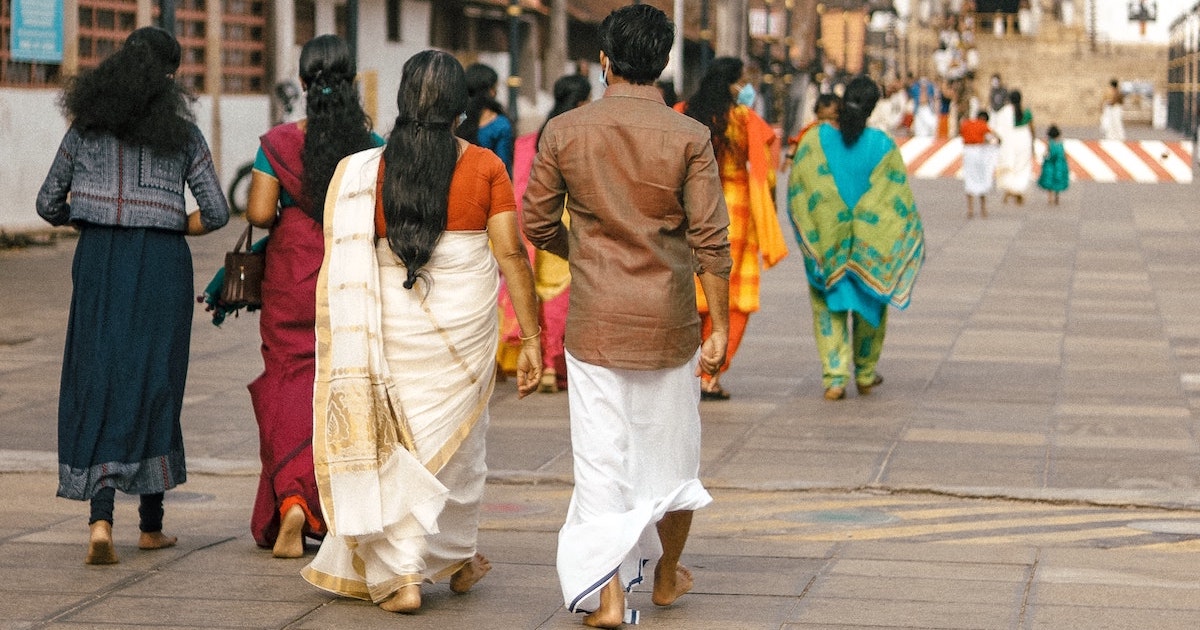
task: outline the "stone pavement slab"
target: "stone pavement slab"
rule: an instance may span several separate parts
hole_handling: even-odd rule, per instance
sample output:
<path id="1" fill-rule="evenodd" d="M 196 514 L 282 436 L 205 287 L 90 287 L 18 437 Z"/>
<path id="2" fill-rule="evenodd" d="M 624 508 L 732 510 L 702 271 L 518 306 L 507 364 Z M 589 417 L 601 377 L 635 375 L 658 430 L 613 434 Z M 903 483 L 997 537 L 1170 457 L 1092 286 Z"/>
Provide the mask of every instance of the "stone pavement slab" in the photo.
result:
<path id="1" fill-rule="evenodd" d="M 642 591 L 631 596 L 648 628 L 1194 628 L 1200 606 L 1200 578 L 1193 561 L 1200 546 L 1200 293 L 1194 190 L 1188 186 L 1077 184 L 1052 209 L 1035 193 L 1020 207 L 992 203 L 989 219 L 966 220 L 961 181 L 924 180 L 913 183 L 927 231 L 927 261 L 908 311 L 891 313 L 881 369 L 887 380 L 869 396 L 824 402 L 799 253 L 763 274 L 762 310 L 752 318 L 742 350 L 723 381 L 733 400 L 703 404 L 702 476 L 717 501 L 698 515 L 684 560 L 696 570 L 697 588 L 672 609 L 657 609 Z M 258 473 L 257 431 L 245 387 L 261 370 L 256 314 L 243 315 L 216 329 L 197 308 L 183 421 L 190 473 L 188 483 L 168 493 L 166 523 L 181 545 L 158 552 L 136 551 L 136 501 L 118 499 L 116 539 L 120 565 L 85 568 L 86 510 L 82 504 L 54 498 L 58 376 L 70 290 L 71 239 L 49 247 L 0 251 L 0 566 L 0 628 L 394 628 L 575 628 L 580 619 L 562 610 L 553 555 L 570 492 L 572 468 L 565 394 L 516 399 L 512 382 L 500 383 L 491 406 L 488 486 L 479 543 L 496 567 L 475 593 L 454 597 L 444 585 L 429 587 L 423 613 L 401 619 L 362 602 L 332 598 L 306 585 L 297 574 L 304 560 L 281 561 L 256 548 L 246 528 Z M 206 283 L 237 234 L 232 228 L 192 241 L 197 288 Z"/>

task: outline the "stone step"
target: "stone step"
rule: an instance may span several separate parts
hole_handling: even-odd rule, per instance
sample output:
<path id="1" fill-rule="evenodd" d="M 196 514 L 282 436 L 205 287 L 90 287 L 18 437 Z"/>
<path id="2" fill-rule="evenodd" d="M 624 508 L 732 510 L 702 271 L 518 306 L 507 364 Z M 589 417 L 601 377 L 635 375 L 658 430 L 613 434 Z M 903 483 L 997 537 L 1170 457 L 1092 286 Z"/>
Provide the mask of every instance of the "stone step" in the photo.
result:
<path id="1" fill-rule="evenodd" d="M 1036 37 L 1011 36 L 998 38 L 987 34 L 977 35 L 976 44 L 980 58 L 977 86 L 981 96 L 986 92 L 986 78 L 998 72 L 1008 88 L 1022 90 L 1026 104 L 1043 124 L 1084 125 L 1098 121 L 1104 91 L 1111 79 L 1149 81 L 1160 90 L 1165 88 L 1168 57 L 1164 46 L 1098 46 L 1096 52 L 1080 31 L 1049 21 Z M 1126 102 L 1127 122 L 1150 122 L 1150 103 L 1143 99 L 1130 98 Z"/>

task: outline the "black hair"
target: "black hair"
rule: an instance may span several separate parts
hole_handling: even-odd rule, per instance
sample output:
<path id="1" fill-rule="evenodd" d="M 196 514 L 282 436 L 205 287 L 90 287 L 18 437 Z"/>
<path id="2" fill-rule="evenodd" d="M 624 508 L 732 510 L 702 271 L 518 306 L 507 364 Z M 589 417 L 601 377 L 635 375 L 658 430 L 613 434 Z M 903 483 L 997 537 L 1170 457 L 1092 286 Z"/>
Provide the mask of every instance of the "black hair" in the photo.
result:
<path id="1" fill-rule="evenodd" d="M 1051 124 L 1048 129 L 1047 134 L 1050 139 L 1056 139 L 1061 136 L 1061 132 L 1058 126 L 1054 124 Z"/>
<path id="2" fill-rule="evenodd" d="M 739 58 L 726 56 L 714 59 L 702 79 L 695 93 L 685 104 L 684 113 L 709 127 L 714 150 L 719 157 L 723 153 L 725 146 L 725 134 L 727 127 L 729 110 L 735 105 L 736 101 L 729 88 L 739 81 L 743 72 L 744 64 Z"/>
<path id="3" fill-rule="evenodd" d="M 664 103 L 669 107 L 673 107 L 679 101 L 673 80 L 657 80 L 654 84 L 660 91 L 663 97 Z"/>
<path id="4" fill-rule="evenodd" d="M 466 109 L 466 118 L 459 126 L 457 130 L 458 136 L 474 144 L 478 144 L 479 124 L 484 111 L 489 110 L 499 115 L 505 115 L 505 111 L 501 104 L 492 96 L 491 90 L 497 86 L 499 77 L 496 71 L 488 65 L 480 63 L 473 63 L 465 69 L 465 79 L 466 91 L 469 99 Z"/>
<path id="5" fill-rule="evenodd" d="M 610 61 L 610 71 L 630 82 L 639 85 L 650 85 L 660 76 L 668 63 L 670 50 L 673 44 L 675 27 L 663 11 L 647 4 L 637 4 L 623 7 L 613 11 L 600 24 L 600 48 Z"/>
<path id="6" fill-rule="evenodd" d="M 456 118 L 466 107 L 468 98 L 464 71 L 460 63 L 450 54 L 434 50 L 426 50 L 415 55 L 405 63 L 397 98 L 399 113 L 383 154 L 385 168 L 382 200 L 389 246 L 407 269 L 406 289 L 411 289 L 422 272 L 447 224 L 448 195 L 458 156 L 457 141 L 451 129 Z"/>
<path id="7" fill-rule="evenodd" d="M 1019 90 L 1013 90 L 1009 92 L 1009 100 L 1013 107 L 1014 125 L 1020 125 L 1023 116 L 1022 95 Z"/>
<path id="8" fill-rule="evenodd" d="M 814 114 L 818 113 L 822 109 L 831 105 L 837 104 L 840 105 L 840 97 L 833 93 L 820 93 L 815 102 L 813 110 Z"/>
<path id="9" fill-rule="evenodd" d="M 123 142 L 165 152 L 183 151 L 191 140 L 194 118 L 189 108 L 190 98 L 173 77 L 181 61 L 181 46 L 170 33 L 158 27 L 143 27 L 134 31 L 127 37 L 123 46 L 92 70 L 68 80 L 59 100 L 60 107 L 81 133 L 108 133 Z"/>
<path id="10" fill-rule="evenodd" d="M 986 122 L 990 120 L 990 114 L 985 110 L 981 109 L 976 115 L 976 119 Z"/>
<path id="11" fill-rule="evenodd" d="M 880 90 L 875 81 L 865 75 L 858 75 L 848 83 L 842 97 L 842 105 L 839 109 L 838 124 L 845 146 L 851 147 L 858 141 L 866 127 L 866 123 L 877 103 L 880 96 Z"/>
<path id="12" fill-rule="evenodd" d="M 318 222 L 322 222 L 325 196 L 329 184 L 340 160 L 346 156 L 373 147 L 370 129 L 371 123 L 361 104 L 355 83 L 356 65 L 345 42 L 335 35 L 321 35 L 306 43 L 302 49 L 299 62 L 301 79 L 307 90 L 305 143 L 302 151 L 303 175 L 303 199 L 298 201 L 303 211 Z"/>
<path id="13" fill-rule="evenodd" d="M 591 84 L 587 77 L 576 74 L 561 77 L 554 83 L 553 90 L 555 102 L 547 117 L 539 129 L 537 139 L 539 143 L 547 122 L 555 117 L 579 106 L 581 102 L 586 101 L 590 98 Z"/>

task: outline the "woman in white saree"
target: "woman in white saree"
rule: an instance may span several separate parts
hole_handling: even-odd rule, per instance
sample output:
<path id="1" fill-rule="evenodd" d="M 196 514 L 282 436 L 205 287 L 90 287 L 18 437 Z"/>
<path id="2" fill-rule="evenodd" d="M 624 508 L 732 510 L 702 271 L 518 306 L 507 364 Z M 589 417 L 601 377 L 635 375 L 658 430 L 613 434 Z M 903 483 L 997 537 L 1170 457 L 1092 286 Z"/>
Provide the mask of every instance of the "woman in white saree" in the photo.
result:
<path id="1" fill-rule="evenodd" d="M 1035 135 L 1031 111 L 1022 105 L 1022 96 L 1020 91 L 1014 90 L 1009 93 L 1009 103 L 999 110 L 992 125 L 1000 139 L 1000 144 L 996 174 L 996 184 L 1003 192 L 1002 202 L 1007 203 L 1011 198 L 1019 205 L 1023 204 L 1025 194 L 1033 181 L 1034 143 Z"/>
<path id="2" fill-rule="evenodd" d="M 532 275 L 517 225 L 514 196 L 503 163 L 492 153 L 455 138 L 452 131 L 467 102 L 462 66 L 446 52 L 424 51 L 406 62 L 398 96 L 399 114 L 386 147 L 353 154 L 341 162 L 331 184 L 325 207 L 325 257 L 317 284 L 317 373 L 314 394 L 314 460 L 321 503 L 329 530 L 315 559 L 301 573 L 313 585 L 345 596 L 367 599 L 392 612 L 415 612 L 421 605 L 420 583 L 449 578 L 452 591 L 465 592 L 491 569 L 487 559 L 475 551 L 480 507 L 486 473 L 484 442 L 494 378 L 497 333 L 497 267 L 504 274 L 522 331 L 517 380 L 520 397 L 535 390 L 541 377 L 539 331 Z"/>

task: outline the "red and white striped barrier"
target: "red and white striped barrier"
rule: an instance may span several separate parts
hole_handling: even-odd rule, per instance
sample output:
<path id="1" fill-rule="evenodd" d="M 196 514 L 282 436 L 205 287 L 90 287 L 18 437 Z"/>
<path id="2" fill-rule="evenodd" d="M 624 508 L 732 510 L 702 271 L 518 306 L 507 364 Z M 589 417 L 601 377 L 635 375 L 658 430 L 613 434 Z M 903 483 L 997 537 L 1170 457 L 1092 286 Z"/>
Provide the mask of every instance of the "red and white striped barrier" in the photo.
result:
<path id="1" fill-rule="evenodd" d="M 1193 143 L 1188 141 L 1130 141 L 1065 139 L 1063 143 L 1073 181 L 1160 183 L 1191 183 L 1193 178 L 1192 161 Z M 911 177 L 925 179 L 961 177 L 962 155 L 962 138 L 945 139 L 923 138 L 898 138 L 897 141 Z M 1040 162 L 1045 150 L 1045 142 L 1038 139 L 1036 149 L 1038 158 L 1035 167 L 1035 174 L 1040 168 Z"/>

